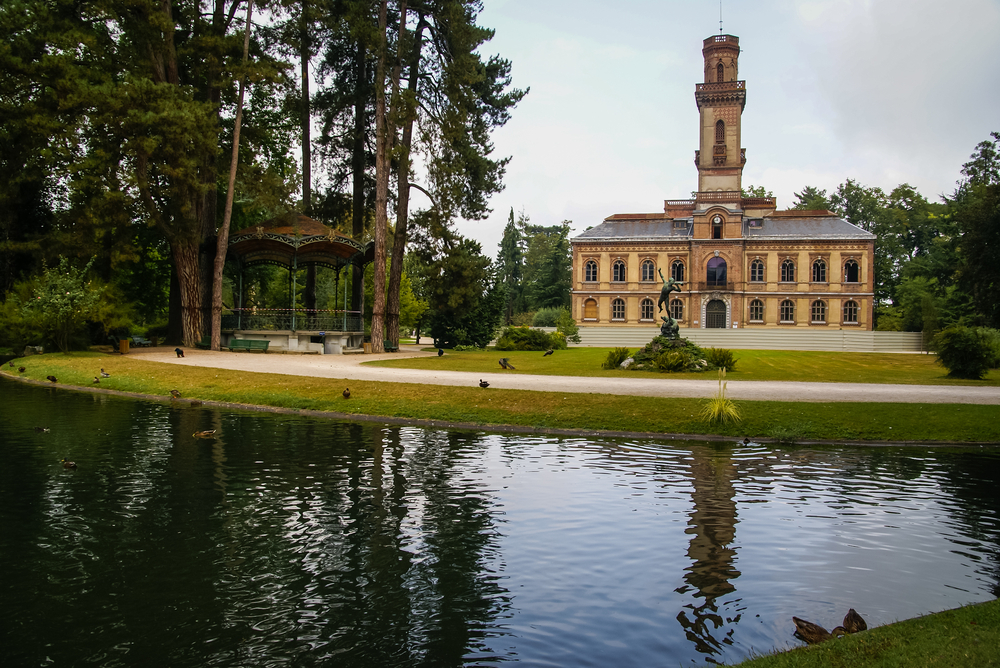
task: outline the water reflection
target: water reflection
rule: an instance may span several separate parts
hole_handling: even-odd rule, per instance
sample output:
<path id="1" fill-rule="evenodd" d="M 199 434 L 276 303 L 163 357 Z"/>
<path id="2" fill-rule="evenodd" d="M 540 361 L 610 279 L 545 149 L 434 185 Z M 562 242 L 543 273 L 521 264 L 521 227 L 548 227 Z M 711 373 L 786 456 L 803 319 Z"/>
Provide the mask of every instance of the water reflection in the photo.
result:
<path id="1" fill-rule="evenodd" d="M 6 417 L 0 424 L 5 463 L 0 469 L 0 563 L 6 587 L 0 608 L 0 661 L 5 665 L 59 664 L 449 666 L 521 663 L 528 665 L 651 665 L 738 661 L 749 653 L 792 644 L 790 616 L 833 622 L 853 606 L 874 625 L 996 596 L 1000 592 L 998 490 L 1000 459 L 994 451 L 811 449 L 515 437 L 400 428 L 139 402 L 3 383 Z M 216 428 L 216 439 L 196 439 L 193 432 Z M 60 467 L 64 455 L 81 465 L 75 472 Z"/>
<path id="2" fill-rule="evenodd" d="M 686 604 L 676 617 L 687 637 L 702 655 L 713 655 L 719 652 L 722 643 L 731 644 L 734 630 L 731 625 L 739 622 L 742 612 L 734 612 L 728 618 L 720 614 L 718 599 L 734 593 L 736 586 L 730 582 L 741 575 L 735 567 L 736 551 L 733 546 L 736 531 L 737 515 L 734 481 L 739 472 L 728 448 L 713 449 L 706 447 L 693 451 L 690 464 L 692 491 L 692 510 L 686 531 L 691 537 L 687 555 L 692 562 L 685 570 L 685 585 L 676 589 L 677 593 L 684 594 L 690 593 L 698 602 Z M 737 607 L 740 602 L 739 597 L 726 602 L 726 608 Z"/>

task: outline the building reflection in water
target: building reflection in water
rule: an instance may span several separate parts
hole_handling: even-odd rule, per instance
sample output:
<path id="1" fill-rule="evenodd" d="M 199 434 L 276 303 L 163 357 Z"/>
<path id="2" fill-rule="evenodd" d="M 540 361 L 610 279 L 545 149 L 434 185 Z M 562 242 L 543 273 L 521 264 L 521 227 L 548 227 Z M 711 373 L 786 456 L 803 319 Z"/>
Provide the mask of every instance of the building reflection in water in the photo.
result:
<path id="1" fill-rule="evenodd" d="M 693 485 L 692 498 L 692 510 L 686 531 L 691 537 L 687 554 L 692 563 L 684 570 L 684 585 L 674 590 L 682 595 L 690 593 L 694 601 L 685 605 L 676 617 L 689 641 L 693 643 L 699 653 L 707 657 L 719 653 L 723 644 L 731 644 L 735 624 L 739 621 L 742 609 L 739 598 L 727 601 L 721 599 L 737 590 L 732 581 L 741 575 L 735 566 L 736 551 L 733 547 L 737 517 L 734 482 L 739 472 L 728 448 L 714 449 L 710 446 L 693 449 L 690 470 Z"/>

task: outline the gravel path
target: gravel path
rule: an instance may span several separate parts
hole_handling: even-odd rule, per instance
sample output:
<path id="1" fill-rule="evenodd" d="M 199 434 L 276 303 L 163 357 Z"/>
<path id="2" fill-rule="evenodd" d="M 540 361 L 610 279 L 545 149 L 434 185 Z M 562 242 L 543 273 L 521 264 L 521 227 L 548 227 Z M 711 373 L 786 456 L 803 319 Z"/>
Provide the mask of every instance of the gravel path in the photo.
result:
<path id="1" fill-rule="evenodd" d="M 402 356 L 419 357 L 436 355 L 414 346 L 403 346 L 400 353 L 357 355 L 306 355 L 187 350 L 185 358 L 177 358 L 172 349 L 134 349 L 129 353 L 153 361 L 175 364 L 313 377 L 459 386 L 476 386 L 480 379 L 487 380 L 492 388 L 643 396 L 700 398 L 712 396 L 718 389 L 718 380 L 688 380 L 645 378 L 596 378 L 569 376 L 549 376 L 492 371 L 480 373 L 373 367 L 362 363 L 380 359 L 398 359 Z M 870 402 L 1000 404 L 1000 387 L 825 383 L 758 381 L 727 381 L 727 396 L 734 399 L 815 402 Z"/>

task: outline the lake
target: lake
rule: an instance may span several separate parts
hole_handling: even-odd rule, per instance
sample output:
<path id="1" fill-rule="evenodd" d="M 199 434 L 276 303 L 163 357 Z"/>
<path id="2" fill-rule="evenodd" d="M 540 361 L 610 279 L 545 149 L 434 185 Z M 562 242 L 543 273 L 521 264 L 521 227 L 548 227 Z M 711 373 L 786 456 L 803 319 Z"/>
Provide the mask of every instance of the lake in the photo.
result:
<path id="1" fill-rule="evenodd" d="M 113 666 L 671 666 L 740 661 L 752 653 L 796 646 L 792 614 L 832 628 L 852 606 L 873 626 L 1000 596 L 1000 452 L 994 449 L 810 447 L 529 436 L 391 426 L 136 400 L 0 381 L 4 409 L 0 427 L 0 566 L 4 591 L 0 603 L 0 663 L 5 666 L 88 665 Z M 212 429 L 217 438 L 195 439 L 193 432 Z M 76 470 L 63 468 L 63 457 L 77 462 Z"/>

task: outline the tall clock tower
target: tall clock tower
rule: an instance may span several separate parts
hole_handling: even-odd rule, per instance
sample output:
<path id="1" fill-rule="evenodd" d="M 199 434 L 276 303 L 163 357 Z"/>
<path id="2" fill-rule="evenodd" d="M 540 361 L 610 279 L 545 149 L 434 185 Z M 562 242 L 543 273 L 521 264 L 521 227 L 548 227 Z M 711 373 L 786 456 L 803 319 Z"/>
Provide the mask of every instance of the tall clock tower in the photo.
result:
<path id="1" fill-rule="evenodd" d="M 745 105 L 746 93 L 745 82 L 738 77 L 739 37 L 719 34 L 705 39 L 703 43 L 704 73 L 704 83 L 696 84 L 696 100 L 700 115 L 700 148 L 696 153 L 699 192 L 734 192 L 732 199 L 739 203 L 742 172 L 745 161 L 745 151 L 741 147 L 741 115 Z"/>

